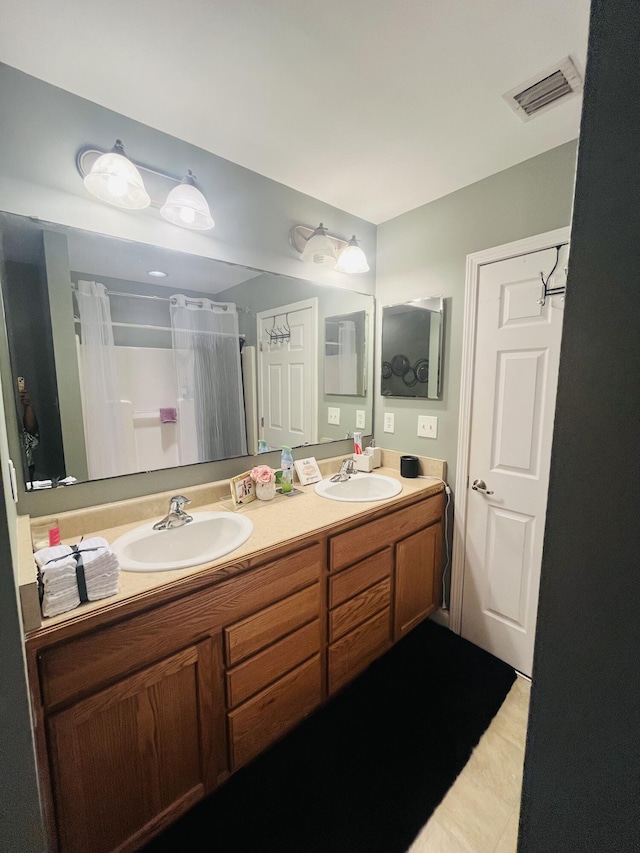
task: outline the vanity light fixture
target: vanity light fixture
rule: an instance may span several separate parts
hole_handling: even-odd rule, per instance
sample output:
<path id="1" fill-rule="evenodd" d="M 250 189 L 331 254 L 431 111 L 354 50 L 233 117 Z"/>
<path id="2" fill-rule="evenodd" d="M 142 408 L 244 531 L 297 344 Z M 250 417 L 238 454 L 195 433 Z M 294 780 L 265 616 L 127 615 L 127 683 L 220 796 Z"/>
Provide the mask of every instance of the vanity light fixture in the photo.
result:
<path id="1" fill-rule="evenodd" d="M 101 200 L 113 205 L 127 209 L 143 209 L 149 206 L 151 201 L 146 189 L 140 172 L 125 153 L 122 141 L 118 139 L 111 151 L 104 153 L 96 159 L 88 173 L 84 177 L 84 184 L 88 191 Z"/>
<path id="2" fill-rule="evenodd" d="M 335 245 L 329 237 L 326 229 L 321 222 L 307 240 L 302 251 L 301 260 L 323 266 L 334 267 L 337 260 L 337 253 Z"/>
<path id="3" fill-rule="evenodd" d="M 313 229 L 303 225 L 294 225 L 290 231 L 290 242 L 292 246 L 299 254 L 302 261 L 336 269 L 337 271 L 350 274 L 369 271 L 369 267 L 365 255 L 354 236 L 351 240 L 347 241 L 329 234 L 322 222 L 317 228 Z"/>
<path id="4" fill-rule="evenodd" d="M 337 271 L 349 274 L 356 274 L 366 272 L 370 269 L 365 255 L 354 235 L 345 247 L 339 253 L 336 266 Z"/>
<path id="5" fill-rule="evenodd" d="M 176 225 L 193 230 L 209 230 L 215 226 L 206 198 L 195 184 L 195 178 L 190 169 L 182 181 L 157 170 L 133 162 L 126 156 L 121 140 L 117 140 L 113 149 L 107 153 L 91 147 L 83 148 L 77 154 L 76 165 L 87 189 L 95 196 L 101 200 L 119 207 L 129 209 L 143 209 L 150 206 L 159 210 L 164 219 Z"/>
<path id="6" fill-rule="evenodd" d="M 195 184 L 195 177 L 189 169 L 187 174 L 180 184 L 170 191 L 164 204 L 160 210 L 161 215 L 168 221 L 176 225 L 194 230 L 208 230 L 214 227 L 214 221 L 211 215 L 207 201 Z"/>

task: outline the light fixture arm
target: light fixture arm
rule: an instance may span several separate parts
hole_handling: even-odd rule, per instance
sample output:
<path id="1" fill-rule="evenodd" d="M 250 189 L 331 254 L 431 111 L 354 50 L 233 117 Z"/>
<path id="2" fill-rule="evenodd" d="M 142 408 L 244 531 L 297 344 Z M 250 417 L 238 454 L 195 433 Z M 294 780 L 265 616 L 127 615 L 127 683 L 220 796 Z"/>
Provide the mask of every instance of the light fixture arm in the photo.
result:
<path id="1" fill-rule="evenodd" d="M 293 226 L 290 230 L 289 235 L 289 241 L 291 246 L 301 255 L 304 250 L 305 246 L 308 241 L 314 234 L 318 230 L 307 226 L 298 224 Z M 327 233 L 328 238 L 334 243 L 337 252 L 347 245 L 347 241 Z M 324 228 L 321 222 L 319 227 Z"/>

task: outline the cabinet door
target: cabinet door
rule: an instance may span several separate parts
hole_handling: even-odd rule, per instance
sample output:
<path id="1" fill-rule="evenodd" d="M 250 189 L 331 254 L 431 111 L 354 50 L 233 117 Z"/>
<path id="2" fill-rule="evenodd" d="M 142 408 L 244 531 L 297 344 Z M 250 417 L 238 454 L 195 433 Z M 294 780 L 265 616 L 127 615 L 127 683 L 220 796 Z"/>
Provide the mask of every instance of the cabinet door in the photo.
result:
<path id="1" fill-rule="evenodd" d="M 150 834 L 147 825 L 172 820 L 200 799 L 213 784 L 215 773 L 213 719 L 212 662 L 216 654 L 214 640 L 208 640 L 190 647 L 111 686 L 52 716 L 49 721 L 52 750 L 52 767 L 61 851 L 65 853 L 104 853 L 118 849 L 135 849 Z"/>
<path id="2" fill-rule="evenodd" d="M 394 641 L 398 640 L 436 609 L 440 599 L 442 536 L 442 524 L 436 523 L 398 542 L 396 546 L 394 627 Z"/>

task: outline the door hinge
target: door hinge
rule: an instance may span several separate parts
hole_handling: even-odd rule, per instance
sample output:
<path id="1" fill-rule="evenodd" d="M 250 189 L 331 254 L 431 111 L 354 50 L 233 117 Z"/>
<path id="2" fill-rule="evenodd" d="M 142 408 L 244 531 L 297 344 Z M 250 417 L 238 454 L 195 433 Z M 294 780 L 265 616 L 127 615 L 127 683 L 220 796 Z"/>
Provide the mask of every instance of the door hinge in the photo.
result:
<path id="1" fill-rule="evenodd" d="M 263 343 L 264 342 L 260 341 L 259 346 L 259 351 L 262 352 L 263 350 Z"/>
<path id="2" fill-rule="evenodd" d="M 261 417 L 261 427 L 264 427 L 264 417 Z"/>
<path id="3" fill-rule="evenodd" d="M 469 476 L 467 475 L 466 482 L 466 486 L 468 490 L 469 487 Z"/>

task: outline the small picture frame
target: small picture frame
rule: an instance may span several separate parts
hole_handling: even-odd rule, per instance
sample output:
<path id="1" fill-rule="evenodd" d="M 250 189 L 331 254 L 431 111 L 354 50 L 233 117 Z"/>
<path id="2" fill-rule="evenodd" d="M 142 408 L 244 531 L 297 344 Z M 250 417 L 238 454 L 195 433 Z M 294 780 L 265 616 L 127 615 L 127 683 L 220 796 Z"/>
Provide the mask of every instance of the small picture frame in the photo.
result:
<path id="1" fill-rule="evenodd" d="M 235 507 L 244 505 L 256 499 L 256 495 L 255 484 L 248 471 L 235 477 L 230 480 L 231 495 L 233 503 Z"/>
<path id="2" fill-rule="evenodd" d="M 313 456 L 305 459 L 295 461 L 294 465 L 299 481 L 301 485 L 309 485 L 318 482 L 323 478 L 316 460 Z"/>

